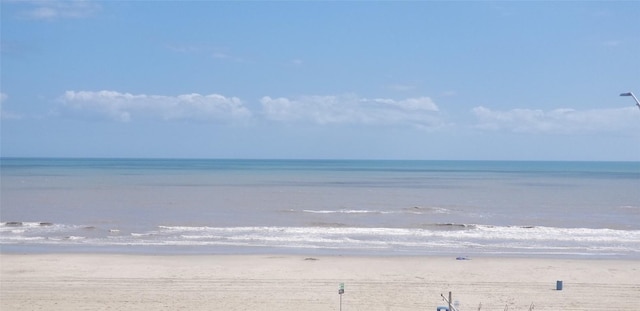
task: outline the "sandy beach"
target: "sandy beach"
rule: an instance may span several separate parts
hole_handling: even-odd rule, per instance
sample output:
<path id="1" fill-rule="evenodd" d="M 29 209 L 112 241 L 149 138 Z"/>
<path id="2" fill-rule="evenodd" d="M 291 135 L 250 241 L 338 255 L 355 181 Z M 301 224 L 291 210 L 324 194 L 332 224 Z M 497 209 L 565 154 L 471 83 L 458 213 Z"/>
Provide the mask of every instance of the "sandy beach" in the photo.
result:
<path id="1" fill-rule="evenodd" d="M 177 255 L 173 256 L 90 254 L 33 254 L 25 255 L 1 254 L 0 258 L 1 272 L 0 309 L 5 310 L 340 310 L 339 283 L 345 283 L 345 293 L 342 297 L 342 310 L 436 310 L 437 306 L 446 304 L 439 295 L 451 291 L 461 310 L 526 310 L 533 304 L 535 310 L 636 310 L 640 304 L 640 261 L 501 258 L 473 258 L 466 260 L 444 257 L 374 257 L 246 255 L 238 256 L 216 255 Z M 556 290 L 557 280 L 562 280 L 563 290 Z"/>

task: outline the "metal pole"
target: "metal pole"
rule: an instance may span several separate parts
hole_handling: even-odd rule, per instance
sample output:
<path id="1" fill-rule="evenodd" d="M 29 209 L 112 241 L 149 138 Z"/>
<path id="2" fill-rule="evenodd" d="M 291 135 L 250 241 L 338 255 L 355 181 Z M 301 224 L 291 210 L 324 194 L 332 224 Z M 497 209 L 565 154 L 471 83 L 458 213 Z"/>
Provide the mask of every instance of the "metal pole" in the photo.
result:
<path id="1" fill-rule="evenodd" d="M 635 96 L 633 92 L 629 92 L 627 93 L 623 93 L 619 95 L 622 96 L 630 96 L 635 100 L 636 104 L 638 107 L 639 109 L 640 107 L 640 102 L 636 96 Z"/>
<path id="2" fill-rule="evenodd" d="M 631 92 L 630 93 L 631 95 L 635 101 L 637 106 L 640 108 L 640 102 L 636 96 Z"/>
<path id="3" fill-rule="evenodd" d="M 456 306 L 451 304 L 452 294 L 453 293 L 449 292 L 449 299 L 446 299 L 448 298 L 443 295 L 445 294 L 441 294 L 442 299 L 447 302 L 450 309 L 449 311 L 459 311 Z"/>
<path id="4" fill-rule="evenodd" d="M 338 291 L 340 298 L 340 311 L 342 311 L 342 296 L 344 293 L 344 283 L 340 283 L 339 289 Z"/>

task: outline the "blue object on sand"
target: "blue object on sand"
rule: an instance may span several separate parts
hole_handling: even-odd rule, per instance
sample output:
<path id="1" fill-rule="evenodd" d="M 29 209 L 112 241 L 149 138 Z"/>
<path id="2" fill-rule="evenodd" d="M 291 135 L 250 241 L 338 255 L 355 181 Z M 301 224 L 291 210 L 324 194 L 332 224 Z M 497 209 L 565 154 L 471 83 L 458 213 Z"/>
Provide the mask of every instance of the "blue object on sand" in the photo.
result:
<path id="1" fill-rule="evenodd" d="M 467 257 L 457 257 L 456 260 L 471 260 Z"/>
<path id="2" fill-rule="evenodd" d="M 436 311 L 449 311 L 449 308 L 446 306 L 438 306 Z"/>

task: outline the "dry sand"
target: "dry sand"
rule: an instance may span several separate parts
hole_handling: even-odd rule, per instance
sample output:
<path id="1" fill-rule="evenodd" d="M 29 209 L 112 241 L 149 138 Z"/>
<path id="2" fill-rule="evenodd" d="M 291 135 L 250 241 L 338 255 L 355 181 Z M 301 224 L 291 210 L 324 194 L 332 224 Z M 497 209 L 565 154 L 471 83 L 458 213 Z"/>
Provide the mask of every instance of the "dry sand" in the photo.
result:
<path id="1" fill-rule="evenodd" d="M 439 257 L 358 257 L 324 256 L 319 257 L 250 255 L 234 256 L 213 255 L 165 256 L 82 254 L 34 254 L 24 255 L 0 254 L 0 310 L 339 310 L 338 283 L 345 282 L 345 293 L 342 297 L 342 310 L 436 310 L 437 305 L 445 305 L 440 295 L 452 291 L 454 299 L 460 301 L 459 310 L 486 310 L 528 310 L 532 302 L 535 310 L 640 310 L 640 261 L 495 258 L 474 258 L 465 261 Z M 563 280 L 563 290 L 556 290 L 556 280 Z"/>

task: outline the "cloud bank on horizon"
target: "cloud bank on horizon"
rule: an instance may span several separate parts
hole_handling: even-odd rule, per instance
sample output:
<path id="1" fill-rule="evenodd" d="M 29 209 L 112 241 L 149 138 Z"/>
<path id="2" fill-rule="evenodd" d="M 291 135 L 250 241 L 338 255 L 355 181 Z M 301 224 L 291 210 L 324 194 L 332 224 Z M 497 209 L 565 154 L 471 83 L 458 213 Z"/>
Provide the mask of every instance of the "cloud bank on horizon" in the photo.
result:
<path id="1" fill-rule="evenodd" d="M 218 94 L 202 95 L 195 93 L 172 96 L 123 93 L 105 90 L 96 92 L 88 91 L 67 91 L 59 98 L 63 105 L 62 114 L 78 117 L 101 117 L 109 120 L 123 122 L 132 122 L 135 118 L 167 121 L 178 120 L 189 120 L 207 122 L 246 123 L 251 119 L 261 118 L 265 120 L 287 123 L 306 122 L 322 126 L 329 126 L 333 124 L 355 124 L 377 126 L 411 126 L 417 129 L 448 130 L 455 126 L 470 127 L 487 131 L 508 131 L 526 133 L 541 133 L 604 132 L 640 130 L 640 111 L 631 106 L 618 108 L 579 110 L 568 108 L 559 108 L 546 111 L 539 109 L 516 108 L 502 111 L 480 106 L 475 107 L 469 112 L 475 116 L 475 122 L 471 124 L 451 124 L 440 112 L 435 102 L 430 97 L 409 98 L 398 100 L 381 98 L 369 99 L 354 95 L 330 96 L 304 96 L 293 98 L 263 96 L 260 100 L 261 110 L 253 111 L 238 97 L 228 97 Z"/>
<path id="2" fill-rule="evenodd" d="M 640 27 L 634 17 L 640 14 L 640 2 L 504 3 L 426 3 L 208 2 L 113 2 L 84 0 L 62 1 L 4 1 L 2 13 L 0 119 L 2 127 L 0 156 L 61 156 L 353 158 L 627 160 L 640 161 L 640 110 L 618 93 L 632 91 L 640 92 L 637 73 L 640 69 Z"/>
<path id="3" fill-rule="evenodd" d="M 60 99 L 68 109 L 64 112 L 78 112 L 122 122 L 130 122 L 134 117 L 147 118 L 155 118 L 163 120 L 222 120 L 245 119 L 251 116 L 251 112 L 244 107 L 240 99 L 235 97 L 226 97 L 218 94 L 202 95 L 196 93 L 173 96 L 122 93 L 114 91 L 100 91 L 96 92 L 86 91 L 67 91 Z"/>

